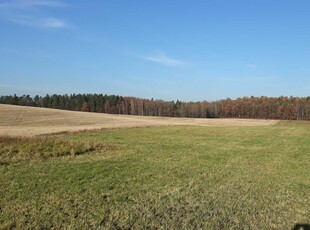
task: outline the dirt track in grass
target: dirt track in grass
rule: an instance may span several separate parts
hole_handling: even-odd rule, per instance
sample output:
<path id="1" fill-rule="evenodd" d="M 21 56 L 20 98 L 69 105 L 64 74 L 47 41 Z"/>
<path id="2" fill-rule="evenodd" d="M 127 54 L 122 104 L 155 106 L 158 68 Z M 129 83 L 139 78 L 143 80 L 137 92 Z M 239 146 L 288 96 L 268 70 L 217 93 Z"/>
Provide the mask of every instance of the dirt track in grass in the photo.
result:
<path id="1" fill-rule="evenodd" d="M 121 115 L 117 115 L 98 113 L 90 113 L 52 109 L 31 107 L 17 106 L 0 104 L 0 135 L 19 136 L 31 136 L 67 132 L 73 132 L 85 130 L 120 128 L 142 127 L 153 126 L 173 126 L 182 125 L 205 126 L 266 126 L 275 124 L 279 121 L 273 120 L 247 119 L 213 119 L 191 118 L 152 117 L 143 116 Z"/>

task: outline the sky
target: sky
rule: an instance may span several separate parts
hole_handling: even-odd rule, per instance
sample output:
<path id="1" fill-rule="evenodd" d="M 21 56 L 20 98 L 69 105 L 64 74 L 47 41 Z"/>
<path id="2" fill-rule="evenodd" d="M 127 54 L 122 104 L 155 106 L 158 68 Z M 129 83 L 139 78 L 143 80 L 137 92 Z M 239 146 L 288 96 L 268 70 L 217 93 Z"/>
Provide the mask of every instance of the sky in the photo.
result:
<path id="1" fill-rule="evenodd" d="M 303 97 L 310 96 L 310 0 L 150 0 L 90 0 L 0 0 L 0 95 L 25 94 L 33 95 L 84 93 L 98 93 L 168 100 L 197 101 L 212 101 L 229 97 L 233 99 L 246 96 L 296 96 Z"/>

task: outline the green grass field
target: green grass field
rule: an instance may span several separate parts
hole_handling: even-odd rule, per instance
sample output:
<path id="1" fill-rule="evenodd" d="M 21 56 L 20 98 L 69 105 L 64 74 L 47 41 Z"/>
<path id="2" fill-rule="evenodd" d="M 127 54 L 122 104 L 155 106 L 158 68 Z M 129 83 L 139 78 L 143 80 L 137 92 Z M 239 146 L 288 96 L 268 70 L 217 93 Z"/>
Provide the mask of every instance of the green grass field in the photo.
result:
<path id="1" fill-rule="evenodd" d="M 198 229 L 292 229 L 296 223 L 310 223 L 310 129 L 309 122 L 298 123 L 294 122 L 282 122 L 275 126 L 257 127 L 167 127 L 120 129 L 52 136 L 17 142 L 5 138 L 1 139 L 0 164 L 0 228 L 37 229 L 63 228 L 72 229 L 100 228 L 105 229 Z M 53 143 L 54 147 L 45 148 L 46 143 Z"/>

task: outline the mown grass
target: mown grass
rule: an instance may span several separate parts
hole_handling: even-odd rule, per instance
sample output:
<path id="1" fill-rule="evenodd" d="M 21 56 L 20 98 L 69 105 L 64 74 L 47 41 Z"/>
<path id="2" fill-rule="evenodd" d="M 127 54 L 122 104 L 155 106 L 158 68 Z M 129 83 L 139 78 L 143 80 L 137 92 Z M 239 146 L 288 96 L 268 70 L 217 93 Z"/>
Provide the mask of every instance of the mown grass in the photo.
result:
<path id="1" fill-rule="evenodd" d="M 100 143 L 113 147 L 74 156 L 52 157 L 45 159 L 37 158 L 31 162 L 22 160 L 0 166 L 1 199 L 0 204 L 0 228 L 57 228 L 81 229 L 90 228 L 115 229 L 198 229 L 292 229 L 296 223 L 310 223 L 310 126 L 282 124 L 276 126 L 264 127 L 167 127 L 126 129 L 80 133 L 69 135 L 60 135 L 53 138 L 70 143 L 85 143 L 89 142 Z"/>

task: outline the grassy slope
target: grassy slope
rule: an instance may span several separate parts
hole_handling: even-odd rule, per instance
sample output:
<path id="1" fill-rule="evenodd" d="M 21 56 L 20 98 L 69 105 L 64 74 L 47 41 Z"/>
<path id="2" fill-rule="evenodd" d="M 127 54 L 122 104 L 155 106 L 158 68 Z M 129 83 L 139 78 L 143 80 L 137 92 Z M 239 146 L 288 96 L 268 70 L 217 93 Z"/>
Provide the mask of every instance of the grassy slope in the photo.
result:
<path id="1" fill-rule="evenodd" d="M 62 140 L 79 142 L 84 141 L 101 142 L 114 147 L 77 156 L 56 157 L 43 160 L 23 161 L 6 165 L 0 165 L 0 228 L 16 227 L 21 228 L 49 228 L 53 227 L 80 228 L 157 228 L 161 226 L 165 228 L 217 228 L 290 229 L 297 223 L 310 223 L 310 178 L 309 174 L 310 162 L 310 126 L 302 125 L 282 124 L 276 126 L 262 127 L 173 127 L 139 128 L 92 132 L 88 132 L 70 135 L 58 136 Z"/>

